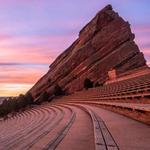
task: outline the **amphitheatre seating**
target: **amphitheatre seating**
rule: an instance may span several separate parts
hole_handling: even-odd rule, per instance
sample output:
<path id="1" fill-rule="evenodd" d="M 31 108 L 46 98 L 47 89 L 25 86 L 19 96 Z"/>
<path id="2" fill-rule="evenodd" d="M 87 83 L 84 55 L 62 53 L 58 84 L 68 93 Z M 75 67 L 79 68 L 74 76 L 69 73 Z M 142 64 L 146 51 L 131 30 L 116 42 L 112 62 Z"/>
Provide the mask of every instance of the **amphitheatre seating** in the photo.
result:
<path id="1" fill-rule="evenodd" d="M 121 81 L 116 82 L 105 85 L 103 87 L 93 88 L 86 91 L 77 92 L 71 96 L 65 97 L 64 98 L 72 101 L 75 100 L 79 99 L 86 100 L 87 98 L 93 100 L 106 100 L 127 99 L 142 98 L 144 97 L 149 98 L 150 96 L 150 74 L 144 74 L 146 75 L 139 76 L 129 79 L 128 79 Z"/>
<path id="2" fill-rule="evenodd" d="M 1 133 L 0 143 L 0 150 L 7 149 L 5 150 L 14 149 L 20 150 L 25 149 L 55 149 L 57 146 L 63 139 L 67 134 L 69 130 L 73 124 L 75 120 L 76 114 L 74 110 L 71 106 L 65 104 L 57 103 L 59 104 L 55 104 L 49 105 L 49 104 L 36 107 L 34 107 L 21 113 L 11 117 L 6 120 L 1 121 L 0 128 L 1 129 L 3 129 Z M 94 137 L 95 145 L 96 149 L 103 149 L 112 148 L 112 146 L 114 150 L 118 150 L 119 148 L 110 134 L 106 126 L 100 117 L 95 113 L 87 107 L 80 105 L 73 105 L 81 109 L 86 113 L 88 113 L 91 118 L 93 126 Z"/>
<path id="3" fill-rule="evenodd" d="M 111 149 L 118 150 L 119 147 L 112 135 L 108 129 L 107 126 L 98 113 L 94 111 L 91 104 L 96 105 L 113 106 L 122 107 L 132 107 L 132 104 L 98 101 L 96 100 L 90 101 L 90 97 L 88 100 L 88 96 L 83 102 L 84 91 L 83 93 L 78 93 L 80 95 L 76 95 L 76 101 L 68 101 L 69 98 L 72 98 L 72 96 L 68 96 L 68 99 L 63 99 L 65 98 L 60 99 L 59 98 L 60 102 L 55 101 L 51 103 L 47 103 L 42 105 L 34 106 L 33 107 L 15 115 L 5 120 L 0 120 L 0 131 L 1 129 L 0 138 L 0 150 L 10 150 L 8 149 L 16 150 L 29 149 L 33 150 L 34 149 L 38 150 L 45 149 L 53 149 L 57 148 L 59 144 L 62 144 L 65 136 L 67 136 L 69 131 L 74 129 L 71 127 L 75 124 L 80 128 L 77 121 L 76 123 L 76 117 L 77 109 L 82 110 L 82 113 L 88 114 L 87 116 L 89 117 L 92 125 L 90 130 L 93 132 L 92 136 L 94 139 L 93 141 L 95 149 Z M 148 105 L 141 105 L 136 104 L 136 106 L 133 104 L 134 109 L 146 110 L 150 111 Z M 78 139 L 76 142 L 82 143 Z M 81 94 L 82 94 L 82 98 L 80 100 Z M 84 141 L 85 147 L 87 145 Z M 89 92 L 88 90 L 84 93 Z M 79 114 L 78 112 L 78 117 L 80 117 Z M 80 113 L 81 116 L 84 115 Z"/>
<path id="4" fill-rule="evenodd" d="M 75 118 L 75 114 L 74 113 L 70 108 L 57 106 L 43 105 L 42 106 L 34 107 L 33 108 L 17 114 L 5 120 L 1 120 L 0 125 L 1 132 L 0 135 L 0 149 L 27 149 L 38 148 L 36 149 L 51 148 L 57 146 L 58 143 L 63 139 L 65 135 L 68 131 L 72 124 Z M 48 139 L 47 143 L 45 143 L 46 139 Z M 46 144 L 38 144 L 41 143 L 43 142 Z M 59 132 L 61 134 L 56 134 Z"/>
<path id="5" fill-rule="evenodd" d="M 107 84 L 102 87 L 93 88 L 67 96 L 65 96 L 59 99 L 56 99 L 50 103 L 45 103 L 41 105 L 36 105 L 24 111 L 10 116 L 4 120 L 2 118 L 0 121 L 0 150 L 4 150 L 15 149 L 19 150 L 26 149 L 34 149 L 38 150 L 43 149 L 55 149 L 63 141 L 64 137 L 68 134 L 69 130 L 73 130 L 73 126 L 75 123 L 78 127 L 78 123 L 76 123 L 76 116 L 80 117 L 79 114 L 82 116 L 79 112 L 89 114 L 86 116 L 90 117 L 91 124 L 92 124 L 91 128 L 93 133 L 92 135 L 94 139 L 93 141 L 95 149 L 112 149 L 117 150 L 119 149 L 118 144 L 111 134 L 101 116 L 94 109 L 100 107 L 115 111 L 120 113 L 126 115 L 144 122 L 150 125 L 150 104 L 145 104 L 141 102 L 145 99 L 143 98 L 149 99 L 150 95 L 150 73 L 138 76 L 124 80 Z M 136 103 L 136 100 L 140 101 L 140 103 Z M 83 117 L 80 121 L 84 121 Z"/>
<path id="6" fill-rule="evenodd" d="M 148 73 L 137 76 L 123 80 L 122 80 L 103 85 L 105 86 L 90 89 L 82 91 L 77 92 L 69 96 L 66 96 L 61 99 L 62 104 L 63 103 L 82 104 L 84 104 L 97 105 L 104 108 L 120 113 L 149 124 L 150 124 L 150 96 L 150 74 L 148 71 Z"/>
<path id="7" fill-rule="evenodd" d="M 33 127 L 32 129 L 33 126 L 35 130 L 39 125 L 39 124 L 43 122 L 45 118 L 46 115 L 47 117 L 47 113 L 48 113 L 46 109 L 44 110 L 40 108 L 38 109 L 32 110 L 22 113 L 18 115 L 15 116 L 17 117 L 10 120 L 12 120 L 15 126 L 7 127 L 6 125 L 6 131 L 4 127 L 4 135 L 7 137 L 3 137 L 1 143 L 4 143 L 0 145 L 3 147 L 7 146 L 9 146 L 7 145 L 12 146 L 11 144 L 15 144 L 16 142 L 20 142 L 19 141 L 23 135 L 25 135 L 29 133 L 31 133 L 31 128 L 33 131 Z M 6 122 L 2 123 L 5 125 L 5 124 L 9 126 L 12 122 L 8 120 L 6 124 Z M 14 123 L 17 120 L 15 119 L 19 119 L 18 122 Z M 10 130 L 9 132 L 7 131 Z"/>

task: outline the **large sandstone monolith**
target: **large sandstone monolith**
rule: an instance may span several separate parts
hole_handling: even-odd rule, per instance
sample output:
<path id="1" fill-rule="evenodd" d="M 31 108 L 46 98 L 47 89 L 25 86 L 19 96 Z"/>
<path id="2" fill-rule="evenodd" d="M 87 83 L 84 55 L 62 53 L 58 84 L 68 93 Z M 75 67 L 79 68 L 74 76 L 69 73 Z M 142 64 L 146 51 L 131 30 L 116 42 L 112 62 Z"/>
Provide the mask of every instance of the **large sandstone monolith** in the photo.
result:
<path id="1" fill-rule="evenodd" d="M 142 53 L 140 52 L 138 47 L 133 40 L 135 36 L 131 31 L 129 23 L 125 21 L 113 10 L 110 4 L 103 9 L 81 30 L 79 34 L 79 38 L 54 61 L 50 66 L 48 73 L 41 78 L 33 87 L 30 91 L 36 98 L 41 92 L 45 91 L 45 90 L 52 94 L 55 84 L 58 84 L 69 93 L 83 89 L 83 82 L 85 78 L 89 78 L 95 82 L 105 82 L 108 77 L 108 71 L 111 69 L 115 69 L 118 74 L 146 65 L 146 62 L 144 58 Z"/>

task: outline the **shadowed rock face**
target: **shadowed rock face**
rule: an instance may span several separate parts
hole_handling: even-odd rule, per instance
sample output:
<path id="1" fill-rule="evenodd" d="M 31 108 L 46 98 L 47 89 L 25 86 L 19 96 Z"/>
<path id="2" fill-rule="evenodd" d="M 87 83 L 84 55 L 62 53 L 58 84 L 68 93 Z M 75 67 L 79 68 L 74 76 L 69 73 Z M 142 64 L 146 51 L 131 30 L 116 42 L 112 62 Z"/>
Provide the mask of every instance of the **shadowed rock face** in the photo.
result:
<path id="1" fill-rule="evenodd" d="M 108 77 L 107 72 L 112 68 L 116 69 L 118 74 L 146 65 L 146 62 L 144 58 L 142 53 L 140 52 L 138 47 L 133 40 L 134 40 L 134 35 L 131 31 L 130 24 L 122 19 L 118 14 L 119 13 L 114 12 L 110 4 L 103 9 L 81 30 L 79 34 L 79 38 L 67 49 L 51 64 L 48 73 L 41 78 L 33 87 L 31 90 L 30 90 L 34 97 L 37 97 L 41 92 L 46 90 L 50 93 L 52 93 L 55 83 L 59 84 L 64 89 L 70 93 L 79 90 L 83 89 L 83 82 L 85 78 L 89 78 L 94 81 L 102 82 L 106 81 Z"/>

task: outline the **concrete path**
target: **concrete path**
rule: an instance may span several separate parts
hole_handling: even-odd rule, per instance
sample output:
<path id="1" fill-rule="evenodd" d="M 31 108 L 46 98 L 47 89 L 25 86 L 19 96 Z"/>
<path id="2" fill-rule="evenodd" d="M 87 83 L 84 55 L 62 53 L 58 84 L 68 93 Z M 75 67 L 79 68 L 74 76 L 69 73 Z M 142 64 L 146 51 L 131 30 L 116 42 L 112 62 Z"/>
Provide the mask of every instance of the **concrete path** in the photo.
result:
<path id="1" fill-rule="evenodd" d="M 146 125 L 142 123 L 129 118 L 122 115 L 105 110 L 97 107 L 91 107 L 90 105 L 89 109 L 90 108 L 100 116 L 105 123 L 116 142 L 121 150 L 150 150 L 150 126 Z"/>
<path id="2" fill-rule="evenodd" d="M 97 106 L 92 106 L 87 104 L 67 103 L 59 102 L 50 104 L 51 103 L 35 107 L 13 117 L 3 121 L 0 121 L 0 150 L 24 150 L 29 149 L 34 150 L 55 150 L 53 149 L 62 150 L 125 150 L 150 150 L 150 126 L 144 124 L 113 112 L 100 108 Z"/>
<path id="3" fill-rule="evenodd" d="M 95 148 L 94 141 L 93 128 L 92 124 L 91 119 L 88 114 L 79 108 L 71 106 L 70 108 L 71 108 L 75 111 L 76 115 L 76 119 L 70 130 L 67 135 L 64 139 L 58 146 L 56 149 L 59 150 L 94 150 Z"/>

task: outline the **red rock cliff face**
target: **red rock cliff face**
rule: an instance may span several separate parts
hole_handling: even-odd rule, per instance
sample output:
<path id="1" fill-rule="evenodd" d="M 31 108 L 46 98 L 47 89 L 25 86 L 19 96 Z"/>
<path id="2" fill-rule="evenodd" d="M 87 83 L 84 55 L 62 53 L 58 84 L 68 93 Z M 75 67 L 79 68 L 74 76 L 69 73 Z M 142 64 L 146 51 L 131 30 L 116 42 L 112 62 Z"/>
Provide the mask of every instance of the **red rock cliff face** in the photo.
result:
<path id="1" fill-rule="evenodd" d="M 89 78 L 94 81 L 103 82 L 107 80 L 107 73 L 111 68 L 115 68 L 119 74 L 145 65 L 146 62 L 144 58 L 142 53 L 140 52 L 138 47 L 133 40 L 134 40 L 134 35 L 131 31 L 129 23 L 123 20 L 117 13 L 113 11 L 112 7 L 109 5 L 103 9 L 81 30 L 79 34 L 79 38 L 66 50 L 51 64 L 48 73 L 39 80 L 30 91 L 36 98 L 41 92 L 45 90 L 52 94 L 52 92 L 55 84 L 58 84 L 70 93 L 79 90 L 83 89 L 83 82 L 85 78 Z"/>

